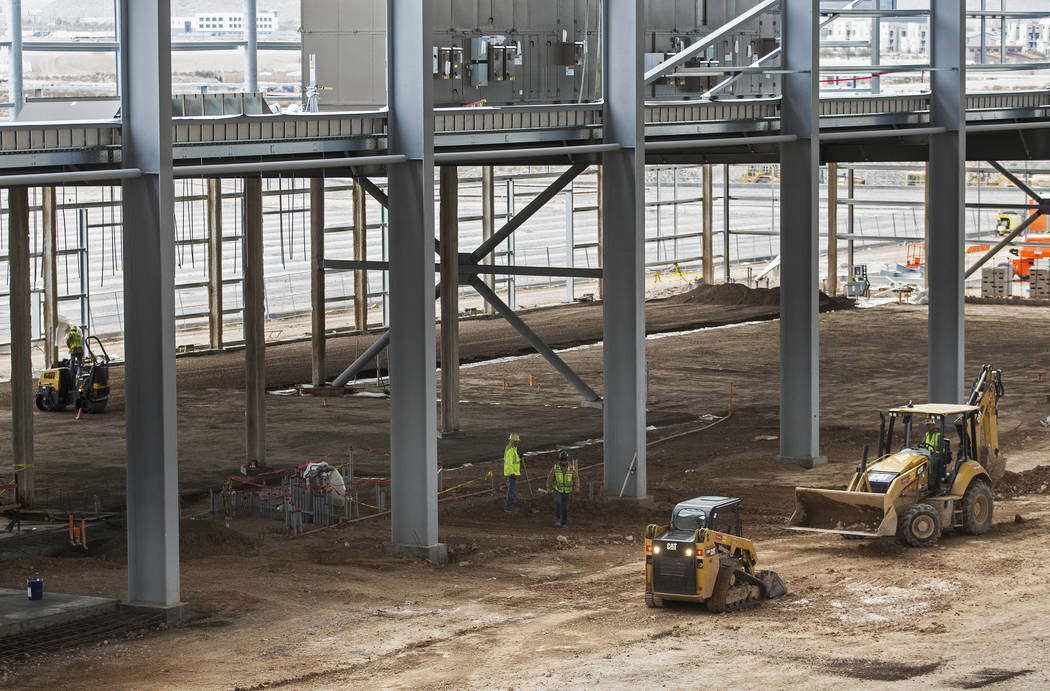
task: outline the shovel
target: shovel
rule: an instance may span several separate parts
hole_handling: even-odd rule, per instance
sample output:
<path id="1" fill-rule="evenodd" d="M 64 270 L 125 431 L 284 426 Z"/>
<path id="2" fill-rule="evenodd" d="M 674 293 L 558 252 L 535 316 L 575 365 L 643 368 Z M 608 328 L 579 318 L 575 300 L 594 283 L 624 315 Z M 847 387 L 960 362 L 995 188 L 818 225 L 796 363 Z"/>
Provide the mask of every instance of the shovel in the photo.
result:
<path id="1" fill-rule="evenodd" d="M 540 508 L 537 501 L 534 498 L 533 492 L 531 487 L 531 483 L 528 476 L 527 467 L 522 459 L 522 467 L 529 490 L 530 498 L 529 512 L 532 514 L 536 514 L 540 512 Z"/>

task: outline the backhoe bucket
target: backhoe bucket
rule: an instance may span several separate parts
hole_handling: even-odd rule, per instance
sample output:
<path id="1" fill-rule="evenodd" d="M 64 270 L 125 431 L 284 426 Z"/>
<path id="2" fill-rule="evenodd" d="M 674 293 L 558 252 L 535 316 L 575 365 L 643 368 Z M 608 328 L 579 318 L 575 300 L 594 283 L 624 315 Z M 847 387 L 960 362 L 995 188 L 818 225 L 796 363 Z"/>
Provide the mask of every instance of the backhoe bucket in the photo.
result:
<path id="1" fill-rule="evenodd" d="M 886 494 L 803 488 L 796 488 L 796 508 L 787 525 L 790 529 L 818 532 L 823 532 L 872 537 L 892 535 L 896 534 L 896 513 Z"/>
<path id="2" fill-rule="evenodd" d="M 756 572 L 756 576 L 761 580 L 764 585 L 765 597 L 771 599 L 783 596 L 787 593 L 787 589 L 781 578 L 775 571 L 767 570 L 760 570 Z"/>

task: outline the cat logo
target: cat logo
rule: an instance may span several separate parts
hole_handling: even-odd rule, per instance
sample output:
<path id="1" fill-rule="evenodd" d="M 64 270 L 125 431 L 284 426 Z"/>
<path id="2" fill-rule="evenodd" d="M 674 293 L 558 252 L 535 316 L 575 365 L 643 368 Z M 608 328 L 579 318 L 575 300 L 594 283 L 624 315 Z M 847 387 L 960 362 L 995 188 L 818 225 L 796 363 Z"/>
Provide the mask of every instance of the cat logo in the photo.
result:
<path id="1" fill-rule="evenodd" d="M 669 551 L 676 551 L 677 549 L 677 544 L 675 543 L 668 543 L 667 542 L 666 547 Z"/>

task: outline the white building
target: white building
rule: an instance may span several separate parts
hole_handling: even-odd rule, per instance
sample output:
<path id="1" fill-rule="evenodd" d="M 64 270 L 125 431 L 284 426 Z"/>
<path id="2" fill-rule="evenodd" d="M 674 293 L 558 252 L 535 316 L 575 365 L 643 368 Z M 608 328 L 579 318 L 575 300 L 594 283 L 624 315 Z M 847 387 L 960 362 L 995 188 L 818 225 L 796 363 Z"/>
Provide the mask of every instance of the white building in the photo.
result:
<path id="1" fill-rule="evenodd" d="M 244 29 L 244 13 L 204 12 L 195 15 L 192 26 L 192 31 L 196 33 L 218 34 L 229 33 L 242 33 Z M 278 27 L 278 16 L 276 11 L 262 11 L 257 14 L 257 31 L 261 34 L 274 33 Z"/>

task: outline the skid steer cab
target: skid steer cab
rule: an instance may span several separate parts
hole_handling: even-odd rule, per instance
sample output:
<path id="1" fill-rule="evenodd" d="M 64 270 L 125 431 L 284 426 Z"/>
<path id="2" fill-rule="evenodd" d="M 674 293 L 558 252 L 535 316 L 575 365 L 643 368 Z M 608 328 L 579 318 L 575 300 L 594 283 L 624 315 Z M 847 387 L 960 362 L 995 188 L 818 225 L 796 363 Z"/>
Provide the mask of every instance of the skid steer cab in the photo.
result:
<path id="1" fill-rule="evenodd" d="M 645 535 L 645 602 L 650 607 L 663 607 L 666 601 L 679 601 L 703 604 L 712 612 L 732 611 L 783 595 L 788 591 L 776 572 L 755 570 L 757 557 L 753 542 L 741 537 L 740 499 L 712 496 L 702 496 L 677 504 L 667 525 L 648 525 Z"/>
<path id="2" fill-rule="evenodd" d="M 110 359 L 100 340 L 93 336 L 84 340 L 85 350 L 85 357 L 79 373 L 71 369 L 69 360 L 62 360 L 42 372 L 39 378 L 35 402 L 38 409 L 45 412 L 55 412 L 64 410 L 69 406 L 87 413 L 99 413 L 105 410 L 110 393 L 109 374 Z"/>
<path id="3" fill-rule="evenodd" d="M 1003 391 L 1000 372 L 985 365 L 965 405 L 937 404 L 913 405 L 892 409 L 882 416 L 877 459 L 869 464 L 867 447 L 848 487 L 844 491 L 796 488 L 796 509 L 789 521 L 790 529 L 841 534 L 846 537 L 872 537 L 895 536 L 912 547 L 935 546 L 944 530 L 953 529 L 972 535 L 984 535 L 991 527 L 994 508 L 992 486 L 1006 468 L 1000 452 L 997 427 L 997 402 Z"/>

